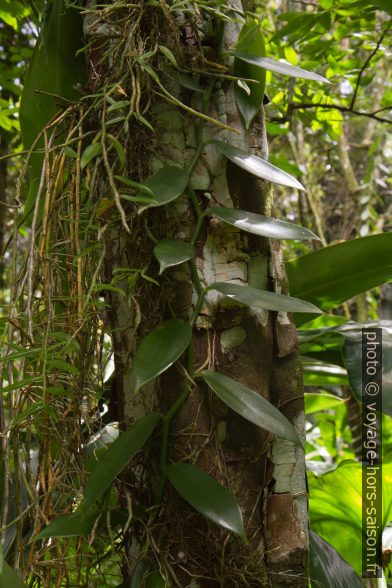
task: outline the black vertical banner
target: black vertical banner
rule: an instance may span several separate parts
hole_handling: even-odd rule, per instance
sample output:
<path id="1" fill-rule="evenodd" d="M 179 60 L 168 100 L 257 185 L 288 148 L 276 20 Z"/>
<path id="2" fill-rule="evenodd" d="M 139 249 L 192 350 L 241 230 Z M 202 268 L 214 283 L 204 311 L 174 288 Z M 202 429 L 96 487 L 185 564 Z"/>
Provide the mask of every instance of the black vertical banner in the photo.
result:
<path id="1" fill-rule="evenodd" d="M 382 404 L 382 328 L 363 328 L 362 333 L 362 577 L 367 578 L 382 578 L 382 422 L 381 418 Z"/>

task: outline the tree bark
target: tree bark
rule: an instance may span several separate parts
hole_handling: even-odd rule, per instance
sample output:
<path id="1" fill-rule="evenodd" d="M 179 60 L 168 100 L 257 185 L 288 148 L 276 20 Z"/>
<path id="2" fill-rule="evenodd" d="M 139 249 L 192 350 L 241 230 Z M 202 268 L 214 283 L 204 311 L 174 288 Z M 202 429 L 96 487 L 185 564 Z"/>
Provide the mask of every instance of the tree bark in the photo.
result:
<path id="1" fill-rule="evenodd" d="M 200 587 L 219 586 L 307 586 L 307 499 L 304 455 L 301 449 L 258 428 L 240 417 L 211 395 L 204 385 L 197 385 L 170 425 L 169 459 L 193 462 L 233 491 L 243 512 L 248 544 L 209 523 L 184 502 L 170 487 L 166 486 L 161 508 L 155 510 L 148 523 L 135 523 L 128 537 L 128 557 L 123 569 L 125 580 L 131 577 L 137 558 L 147 559 L 162 571 L 167 585 Z M 230 376 L 251 388 L 280 408 L 295 427 L 300 438 L 304 439 L 304 421 L 302 379 L 295 326 L 286 314 L 247 309 L 210 292 L 194 328 L 195 368 L 205 366 Z M 183 369 L 177 364 L 136 396 L 131 392 L 132 357 L 141 339 L 155 326 L 173 315 L 188 321 L 197 300 L 189 267 L 186 263 L 165 273 L 158 286 L 139 277 L 135 286 L 125 279 L 117 285 L 126 291 L 126 297 L 108 291 L 108 323 L 112 338 L 115 364 L 115 390 L 119 421 L 123 427 L 154 408 L 166 412 L 187 384 Z M 196 266 L 203 286 L 219 281 L 238 283 L 282 293 L 289 292 L 279 242 L 245 234 L 213 218 L 206 221 L 197 243 Z M 104 279 L 109 284 L 118 268 L 147 268 L 148 277 L 158 278 L 152 251 L 155 242 L 148 236 L 189 239 L 196 225 L 194 210 L 187 194 L 163 209 L 130 214 L 131 235 L 127 234 L 119 221 L 107 231 Z M 197 149 L 197 120 L 185 111 L 155 96 L 149 112 L 155 128 L 154 139 L 149 136 L 147 157 L 132 130 L 128 139 L 129 173 L 142 179 L 166 163 L 183 167 L 189 164 Z M 205 145 L 190 182 L 202 209 L 212 205 L 230 206 L 267 215 L 273 215 L 272 187 L 230 163 L 211 145 Z M 208 108 L 208 115 L 237 130 L 236 134 L 209 124 L 204 125 L 204 138 L 220 138 L 267 159 L 268 153 L 264 113 L 257 118 L 250 132 L 246 132 L 237 111 L 232 84 L 217 79 Z M 141 472 L 130 467 L 123 479 L 123 492 L 130 490 L 134 501 L 153 506 L 157 489 L 159 450 L 158 445 Z M 174 30 L 183 51 L 195 52 L 192 29 L 185 15 L 180 15 L 168 27 L 167 38 L 162 28 L 158 42 L 169 45 Z M 200 98 L 175 85 L 169 90 L 185 104 L 200 110 Z M 225 49 L 233 48 L 241 25 L 230 21 L 226 26 L 223 40 Z M 217 38 L 204 40 L 211 52 L 216 51 Z M 231 0 L 230 7 L 242 12 L 241 2 Z M 97 66 L 99 54 L 92 51 L 90 58 Z M 169 19 L 162 5 L 159 18 Z M 209 23 L 198 22 L 199 31 Z M 96 89 L 98 82 L 95 78 L 90 85 Z M 219 60 L 215 53 L 209 61 Z"/>

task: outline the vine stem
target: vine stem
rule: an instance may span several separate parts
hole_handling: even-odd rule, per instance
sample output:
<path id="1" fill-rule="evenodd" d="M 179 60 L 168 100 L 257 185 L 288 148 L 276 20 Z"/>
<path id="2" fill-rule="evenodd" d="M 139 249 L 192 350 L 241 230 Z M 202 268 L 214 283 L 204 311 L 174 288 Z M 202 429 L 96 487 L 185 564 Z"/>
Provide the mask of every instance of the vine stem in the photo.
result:
<path id="1" fill-rule="evenodd" d="M 180 395 L 174 404 L 163 418 L 163 422 L 161 446 L 160 463 L 161 477 L 156 499 L 156 503 L 160 505 L 162 498 L 167 477 L 166 470 L 168 447 L 170 425 L 171 421 L 188 397 L 191 391 L 191 389 L 188 383 L 186 388 Z"/>

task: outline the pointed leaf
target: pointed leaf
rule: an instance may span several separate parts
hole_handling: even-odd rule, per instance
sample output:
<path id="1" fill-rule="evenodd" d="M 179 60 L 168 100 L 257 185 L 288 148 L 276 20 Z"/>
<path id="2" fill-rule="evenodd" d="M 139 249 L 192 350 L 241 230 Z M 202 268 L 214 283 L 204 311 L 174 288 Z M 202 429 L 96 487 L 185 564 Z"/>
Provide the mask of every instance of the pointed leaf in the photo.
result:
<path id="1" fill-rule="evenodd" d="M 328 79 L 315 73 L 303 69 L 286 62 L 279 61 L 265 57 L 260 57 L 249 54 L 246 51 L 234 50 L 233 53 L 235 57 L 248 63 L 265 69 L 280 74 L 287 75 L 291 77 L 316 81 L 329 84 L 331 83 Z"/>
<path id="2" fill-rule="evenodd" d="M 255 307 L 262 308 L 273 311 L 315 313 L 319 314 L 323 312 L 312 304 L 303 300 L 284 295 L 279 294 L 250 287 L 234 284 L 227 282 L 217 282 L 208 287 L 215 290 L 236 301 L 251 307 Z"/>
<path id="3" fill-rule="evenodd" d="M 169 466 L 166 471 L 168 479 L 177 491 L 190 505 L 207 518 L 219 525 L 230 530 L 243 537 L 244 531 L 242 516 L 240 509 L 234 497 L 229 490 L 220 484 L 213 478 L 193 465 L 185 463 L 178 463 Z"/>
<path id="4" fill-rule="evenodd" d="M 102 148 L 101 143 L 94 143 L 86 147 L 86 148 L 82 154 L 81 159 L 81 167 L 82 169 L 86 167 L 90 161 L 98 155 L 102 150 Z"/>
<path id="5" fill-rule="evenodd" d="M 171 319 L 161 324 L 150 332 L 141 342 L 136 352 L 133 362 L 132 378 L 135 391 L 139 390 L 142 386 L 162 373 L 170 367 L 182 354 L 189 345 L 192 335 L 192 328 L 181 320 L 177 319 Z"/>
<path id="6" fill-rule="evenodd" d="M 288 275 L 291 293 L 316 304 L 325 311 L 335 307 L 345 301 L 358 294 L 385 283 L 392 279 L 392 232 L 355 239 L 332 245 L 292 260 L 286 263 L 286 270 Z"/>
<path id="7" fill-rule="evenodd" d="M 309 539 L 310 579 L 312 588 L 363 588 L 362 580 L 352 567 L 351 567 L 331 545 L 311 530 Z"/>
<path id="8" fill-rule="evenodd" d="M 26 586 L 19 577 L 13 568 L 4 560 L 2 563 L 2 569 L 0 575 L 0 588 L 26 588 Z"/>
<path id="9" fill-rule="evenodd" d="M 169 267 L 175 266 L 191 259 L 195 256 L 195 248 L 191 243 L 175 240 L 164 239 L 164 240 L 158 242 L 154 248 L 154 254 L 160 264 L 160 275 Z"/>
<path id="10" fill-rule="evenodd" d="M 284 415 L 275 407 L 260 395 L 242 384 L 220 373 L 208 370 L 204 370 L 200 374 L 211 389 L 233 410 L 244 418 L 267 431 L 272 433 L 278 436 L 289 440 L 296 444 L 302 445 L 292 425 Z"/>
<path id="11" fill-rule="evenodd" d="M 254 79 L 259 83 L 243 87 L 244 82 L 239 81 L 235 86 L 235 96 L 238 109 L 244 121 L 246 129 L 249 129 L 252 122 L 259 111 L 263 102 L 265 87 L 266 74 L 265 69 L 236 58 L 234 60 L 233 72 L 235 76 L 242 78 Z M 240 46 L 246 53 L 256 57 L 261 57 L 265 56 L 265 46 L 260 24 L 250 20 L 242 26 L 238 39 L 237 46 Z"/>
<path id="12" fill-rule="evenodd" d="M 40 539 L 50 537 L 62 537 L 81 536 L 90 534 L 94 526 L 95 522 L 100 513 L 94 509 L 90 510 L 84 509 L 82 506 L 76 513 L 55 519 L 45 528 L 38 534 L 37 539 Z"/>
<path id="13" fill-rule="evenodd" d="M 225 222 L 250 233 L 266 237 L 278 239 L 293 239 L 298 240 L 319 239 L 313 232 L 303 227 L 287 222 L 263 216 L 258 214 L 232 208 L 220 207 L 214 207 L 207 210 L 205 214 L 210 213 L 216 216 Z"/>
<path id="14" fill-rule="evenodd" d="M 152 193 L 154 202 L 151 203 L 151 206 L 161 206 L 172 201 L 181 195 L 186 188 L 189 180 L 189 175 L 187 170 L 172 166 L 165 166 L 159 170 L 156 174 L 146 179 L 143 183 Z"/>
<path id="15" fill-rule="evenodd" d="M 159 413 L 152 413 L 142 418 L 128 428 L 125 432 L 120 434 L 101 457 L 93 469 L 87 481 L 85 495 L 85 501 L 86 505 L 90 505 L 99 499 L 105 491 L 124 468 L 142 448 L 152 433 L 160 418 Z"/>
<path id="16" fill-rule="evenodd" d="M 218 140 L 211 140 L 210 142 L 216 146 L 229 160 L 248 172 L 260 178 L 282 185 L 291 187 L 302 190 L 305 189 L 297 179 L 280 169 L 264 160 L 226 142 Z"/>
<path id="17" fill-rule="evenodd" d="M 117 153 L 120 164 L 120 169 L 121 169 L 125 166 L 126 160 L 125 150 L 117 138 L 110 134 L 107 134 L 107 138 L 108 137 Z"/>

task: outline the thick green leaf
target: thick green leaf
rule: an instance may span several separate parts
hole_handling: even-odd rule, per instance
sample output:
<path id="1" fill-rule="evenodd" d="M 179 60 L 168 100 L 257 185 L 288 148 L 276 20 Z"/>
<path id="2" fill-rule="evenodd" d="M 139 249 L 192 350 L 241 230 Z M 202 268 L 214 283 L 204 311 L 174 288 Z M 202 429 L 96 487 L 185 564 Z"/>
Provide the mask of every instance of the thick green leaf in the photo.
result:
<path id="1" fill-rule="evenodd" d="M 284 62 L 265 57 L 258 57 L 247 53 L 246 51 L 234 50 L 233 53 L 235 57 L 248 63 L 265 69 L 280 74 L 287 75 L 291 77 L 305 79 L 330 84 L 329 80 L 324 77 L 314 73 L 292 65 L 288 62 Z"/>
<path id="2" fill-rule="evenodd" d="M 162 206 L 174 200 L 182 194 L 186 188 L 189 180 L 189 175 L 187 170 L 174 166 L 164 166 L 154 175 L 146 179 L 143 183 L 153 194 L 153 201 L 150 206 Z"/>
<path id="3" fill-rule="evenodd" d="M 344 403 L 344 399 L 342 399 L 332 394 L 320 393 L 305 393 L 305 413 L 310 414 L 321 411 L 333 409 L 340 406 Z"/>
<path id="4" fill-rule="evenodd" d="M 216 216 L 225 222 L 250 233 L 266 237 L 278 239 L 293 239 L 298 240 L 319 239 L 314 233 L 307 229 L 291 223 L 267 217 L 257 214 L 232 208 L 220 207 L 215 207 L 207 209 L 206 213 L 210 213 Z"/>
<path id="5" fill-rule="evenodd" d="M 92 144 L 88 145 L 82 154 L 81 159 L 81 167 L 82 169 L 86 167 L 102 150 L 102 148 L 101 143 L 96 142 Z"/>
<path id="6" fill-rule="evenodd" d="M 192 334 L 192 329 L 189 325 L 178 319 L 170 319 L 152 330 L 141 342 L 137 350 L 133 361 L 132 380 L 133 388 L 137 391 L 145 384 L 159 375 L 170 367 L 182 354 L 188 346 L 191 340 Z"/>
<path id="7" fill-rule="evenodd" d="M 94 467 L 87 481 L 85 495 L 85 501 L 88 506 L 98 500 L 118 475 L 140 450 L 144 445 L 152 433 L 160 418 L 159 413 L 153 413 L 143 417 L 118 436 L 116 440 L 112 443 Z"/>
<path id="8" fill-rule="evenodd" d="M 315 306 L 303 300 L 284 295 L 279 294 L 250 287 L 234 284 L 227 282 L 218 282 L 209 286 L 209 289 L 215 290 L 236 301 L 251 307 L 257 307 L 269 310 L 287 312 L 321 313 L 322 311 Z"/>
<path id="9" fill-rule="evenodd" d="M 167 476 L 170 482 L 181 496 L 194 508 L 206 517 L 222 527 L 226 528 L 243 537 L 245 535 L 242 516 L 240 509 L 234 497 L 228 489 L 221 485 L 213 478 L 209 476 L 203 471 L 190 464 L 184 463 L 171 464 L 167 469 Z"/>
<path id="10" fill-rule="evenodd" d="M 50 537 L 62 537 L 81 536 L 90 534 L 94 526 L 95 521 L 99 515 L 98 511 L 94 509 L 90 510 L 81 507 L 76 513 L 53 520 L 48 526 L 41 531 L 37 537 L 39 539 Z"/>
<path id="11" fill-rule="evenodd" d="M 264 160 L 226 142 L 218 140 L 212 140 L 211 143 L 215 145 L 229 160 L 248 172 L 260 178 L 282 185 L 291 187 L 302 190 L 305 189 L 297 179 Z"/>
<path id="12" fill-rule="evenodd" d="M 164 240 L 158 242 L 154 248 L 154 254 L 160 265 L 160 275 L 169 267 L 175 266 L 191 259 L 195 256 L 195 248 L 191 243 L 175 240 L 164 239 Z"/>
<path id="13" fill-rule="evenodd" d="M 60 108 L 54 95 L 71 100 L 81 98 L 74 89 L 75 84 L 83 84 L 85 79 L 85 55 L 76 53 L 83 45 L 82 18 L 79 10 L 62 0 L 55 0 L 47 3 L 43 25 L 25 78 L 19 115 L 23 145 L 26 149 L 30 148 L 41 131 Z M 44 157 L 42 153 L 34 153 L 30 160 L 31 171 L 30 176 L 30 189 L 25 210 L 30 211 L 33 207 L 38 187 Z M 44 144 L 42 139 L 36 147 L 42 148 Z M 61 142 L 61 133 L 57 140 Z"/>
<path id="14" fill-rule="evenodd" d="M 242 87 L 239 83 L 235 84 L 235 96 L 238 109 L 245 123 L 247 130 L 263 104 L 266 74 L 265 69 L 259 67 L 245 62 L 245 61 L 235 58 L 233 70 L 234 75 L 240 78 L 254 79 L 259 83 L 246 85 L 248 89 Z M 243 49 L 246 53 L 256 57 L 261 57 L 265 56 L 265 45 L 260 24 L 250 20 L 243 25 L 238 38 L 237 47 Z"/>
<path id="15" fill-rule="evenodd" d="M 18 575 L 12 567 L 5 561 L 2 561 L 2 570 L 0 574 L 0 588 L 26 588 L 26 586 L 21 580 Z"/>
<path id="16" fill-rule="evenodd" d="M 268 431 L 278 436 L 289 440 L 296 444 L 302 445 L 292 425 L 284 415 L 275 407 L 260 395 L 242 384 L 220 373 L 208 370 L 204 370 L 200 374 L 212 390 L 233 410 L 247 420 Z"/>
<path id="17" fill-rule="evenodd" d="M 392 232 L 352 240 L 326 247 L 290 261 L 286 264 L 286 268 L 289 280 L 291 294 L 312 302 L 325 311 L 335 307 L 354 296 L 392 280 Z"/>
<path id="18" fill-rule="evenodd" d="M 314 532 L 310 531 L 309 541 L 310 579 L 312 588 L 362 588 L 363 586 L 361 578 L 355 571 L 341 556 L 331 545 Z"/>

